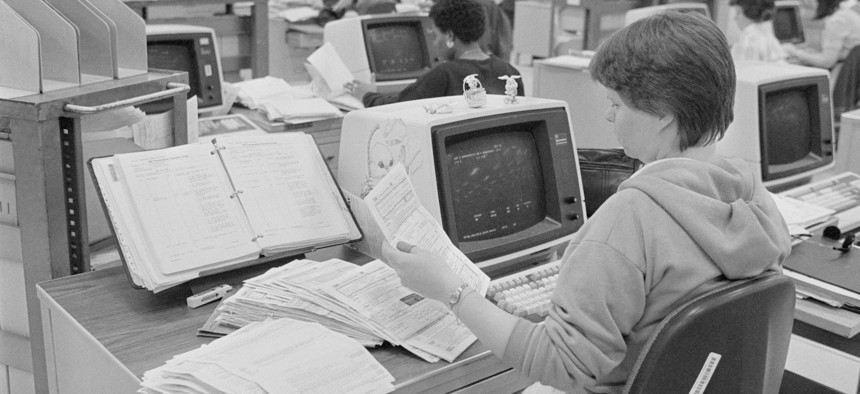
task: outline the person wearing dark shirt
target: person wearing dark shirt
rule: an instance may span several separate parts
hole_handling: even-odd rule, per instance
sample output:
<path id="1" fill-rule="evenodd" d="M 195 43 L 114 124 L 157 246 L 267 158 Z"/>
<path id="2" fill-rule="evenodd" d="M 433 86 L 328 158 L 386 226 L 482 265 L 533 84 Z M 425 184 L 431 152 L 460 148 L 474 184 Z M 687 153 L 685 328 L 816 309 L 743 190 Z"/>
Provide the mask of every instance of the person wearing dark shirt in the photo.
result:
<path id="1" fill-rule="evenodd" d="M 507 62 L 484 52 L 479 45 L 485 29 L 485 8 L 475 0 L 438 0 L 431 8 L 429 15 L 437 31 L 437 45 L 445 45 L 448 51 L 447 58 L 451 60 L 438 65 L 400 92 L 383 94 L 374 92 L 365 93 L 361 98 L 366 108 L 390 103 L 435 97 L 459 95 L 463 93 L 463 78 L 475 74 L 488 94 L 505 94 L 505 81 L 498 78 L 502 76 L 520 75 L 519 71 Z M 517 96 L 525 95 L 521 78 L 518 83 Z"/>

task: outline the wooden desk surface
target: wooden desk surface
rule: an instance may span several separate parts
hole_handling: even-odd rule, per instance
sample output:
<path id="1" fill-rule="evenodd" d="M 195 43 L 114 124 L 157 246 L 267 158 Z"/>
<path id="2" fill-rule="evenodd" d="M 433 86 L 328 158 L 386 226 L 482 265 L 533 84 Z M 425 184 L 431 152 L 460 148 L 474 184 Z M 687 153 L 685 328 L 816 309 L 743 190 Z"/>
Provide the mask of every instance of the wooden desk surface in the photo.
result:
<path id="1" fill-rule="evenodd" d="M 173 356 L 196 348 L 213 340 L 196 336 L 196 330 L 203 325 L 218 303 L 213 303 L 194 309 L 187 307 L 185 298 L 192 294 L 188 286 L 180 286 L 157 294 L 132 288 L 122 267 L 116 267 L 39 283 L 39 287 L 61 308 L 123 365 L 139 378 L 148 370 L 158 367 Z M 398 392 L 449 391 L 468 385 L 476 381 L 511 370 L 505 366 L 480 342 L 476 342 L 453 363 L 442 361 L 430 364 L 400 348 L 387 345 L 370 351 L 394 377 Z"/>

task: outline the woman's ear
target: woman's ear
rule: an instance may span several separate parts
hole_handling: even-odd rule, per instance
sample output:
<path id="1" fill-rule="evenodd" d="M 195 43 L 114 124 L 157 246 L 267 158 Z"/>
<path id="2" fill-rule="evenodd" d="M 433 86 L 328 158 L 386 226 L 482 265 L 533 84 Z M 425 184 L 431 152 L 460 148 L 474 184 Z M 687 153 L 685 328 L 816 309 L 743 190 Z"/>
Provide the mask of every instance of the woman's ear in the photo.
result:
<path id="1" fill-rule="evenodd" d="M 674 115 L 670 113 L 662 116 L 658 119 L 658 125 L 660 130 L 664 130 L 665 129 L 673 123 L 674 123 L 676 119 Z"/>

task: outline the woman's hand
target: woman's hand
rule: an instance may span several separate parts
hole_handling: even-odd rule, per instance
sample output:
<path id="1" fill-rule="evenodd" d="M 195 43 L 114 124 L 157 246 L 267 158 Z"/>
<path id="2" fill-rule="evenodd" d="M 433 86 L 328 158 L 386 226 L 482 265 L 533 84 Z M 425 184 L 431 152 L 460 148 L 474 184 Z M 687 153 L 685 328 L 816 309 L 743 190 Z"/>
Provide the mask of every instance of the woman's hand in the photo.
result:
<path id="1" fill-rule="evenodd" d="M 399 242 L 397 250 L 384 241 L 382 248 L 382 258 L 399 275 L 402 285 L 426 297 L 440 301 L 447 304 L 449 294 L 464 283 L 451 270 L 442 258 L 432 254 L 428 251 L 409 244 L 405 242 Z"/>

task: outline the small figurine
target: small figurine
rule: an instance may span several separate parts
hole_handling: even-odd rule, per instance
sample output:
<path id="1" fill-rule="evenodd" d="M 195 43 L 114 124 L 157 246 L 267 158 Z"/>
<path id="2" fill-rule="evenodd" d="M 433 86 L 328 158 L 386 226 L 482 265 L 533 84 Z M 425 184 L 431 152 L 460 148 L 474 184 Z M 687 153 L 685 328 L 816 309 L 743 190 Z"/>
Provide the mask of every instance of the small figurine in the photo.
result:
<path id="1" fill-rule="evenodd" d="M 521 78 L 519 75 L 509 76 L 508 75 L 497 77 L 502 80 L 506 80 L 505 89 L 505 93 L 506 97 L 504 101 L 507 104 L 514 104 L 518 103 L 517 98 L 517 92 L 518 84 L 515 80 Z"/>
<path id="2" fill-rule="evenodd" d="M 486 93 L 480 82 L 477 78 L 477 74 L 473 74 L 464 78 L 463 83 L 464 96 L 469 107 L 474 108 L 478 108 L 486 104 Z"/>

